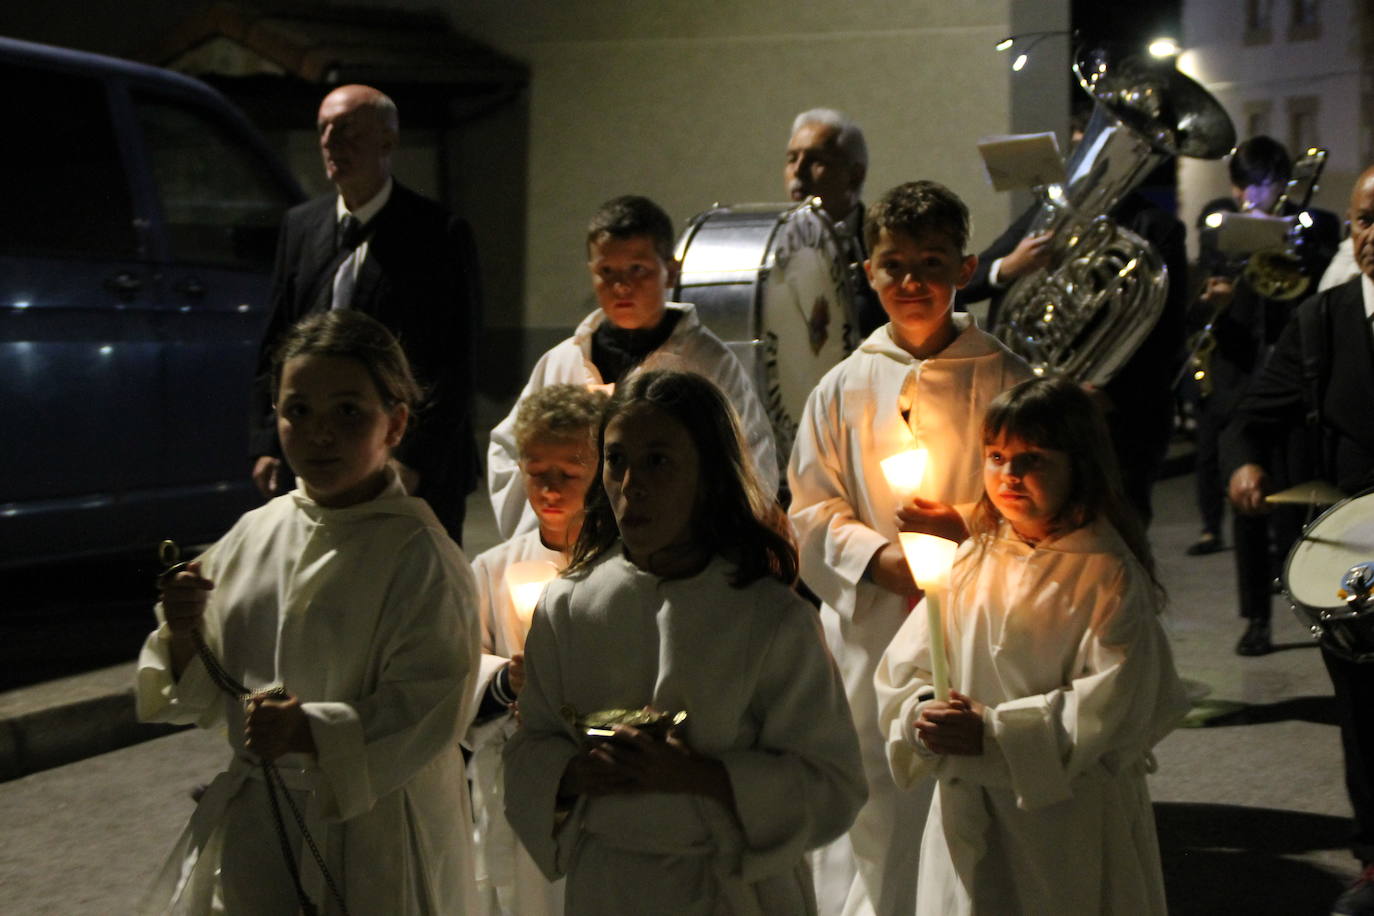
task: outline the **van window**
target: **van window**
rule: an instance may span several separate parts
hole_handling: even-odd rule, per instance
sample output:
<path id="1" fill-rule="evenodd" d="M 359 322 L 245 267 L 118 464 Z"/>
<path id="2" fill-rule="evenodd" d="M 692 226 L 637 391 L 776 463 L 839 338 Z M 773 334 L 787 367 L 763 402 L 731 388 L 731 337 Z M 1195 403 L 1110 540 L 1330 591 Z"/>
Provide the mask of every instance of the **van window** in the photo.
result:
<path id="1" fill-rule="evenodd" d="M 143 130 L 165 221 L 171 256 L 179 261 L 270 270 L 274 256 L 276 235 L 282 214 L 293 203 L 273 180 L 261 155 L 227 130 L 221 123 L 197 110 L 145 94 L 134 95 L 135 112 Z"/>
<path id="2" fill-rule="evenodd" d="M 12 105 L 19 105 L 8 125 L 5 154 L 9 178 L 0 212 L 0 249 L 6 253 L 22 251 L 31 253 L 129 258 L 136 255 L 137 243 L 131 197 L 102 82 L 92 78 L 10 62 L 0 62 L 0 80 Z"/>

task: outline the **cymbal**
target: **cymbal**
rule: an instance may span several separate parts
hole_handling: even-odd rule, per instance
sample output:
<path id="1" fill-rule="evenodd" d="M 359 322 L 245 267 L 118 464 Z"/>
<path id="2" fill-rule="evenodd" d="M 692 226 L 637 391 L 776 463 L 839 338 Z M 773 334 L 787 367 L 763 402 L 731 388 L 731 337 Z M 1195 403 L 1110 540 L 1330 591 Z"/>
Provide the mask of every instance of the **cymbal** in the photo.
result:
<path id="1" fill-rule="evenodd" d="M 1265 496 L 1265 502 L 1273 504 L 1297 504 L 1332 505 L 1346 498 L 1346 494 L 1325 480 L 1315 479 Z"/>

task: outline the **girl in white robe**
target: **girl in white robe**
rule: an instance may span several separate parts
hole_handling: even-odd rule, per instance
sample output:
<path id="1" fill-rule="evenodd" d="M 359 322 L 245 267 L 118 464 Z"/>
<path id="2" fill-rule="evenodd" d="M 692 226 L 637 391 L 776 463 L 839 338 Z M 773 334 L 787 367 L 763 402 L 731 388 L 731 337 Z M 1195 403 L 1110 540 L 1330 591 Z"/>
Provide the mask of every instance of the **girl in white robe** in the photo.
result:
<path id="1" fill-rule="evenodd" d="M 881 660 L 874 679 L 892 774 L 899 785 L 914 786 L 934 777 L 939 783 L 921 848 L 917 911 L 922 916 L 970 914 L 1165 914 L 1166 904 L 1146 774 L 1154 767 L 1150 751 L 1188 708 L 1158 616 L 1162 599 L 1142 527 L 1119 494 L 1112 450 L 1102 419 L 1086 394 L 1068 380 L 1035 379 L 1017 386 L 994 402 L 983 425 L 985 492 L 954 562 L 942 625 L 952 690 L 948 702 L 933 698 L 930 635 L 925 614 L 909 616 Z M 963 526 L 960 517 L 946 506 L 902 513 L 907 528 L 938 533 Z"/>
<path id="2" fill-rule="evenodd" d="M 483 650 L 474 706 L 476 717 L 463 742 L 473 753 L 468 770 L 472 781 L 477 860 L 476 879 L 484 913 L 512 916 L 557 916 L 562 913 L 563 883 L 547 881 L 515 836 L 504 813 L 502 751 L 517 725 L 516 706 L 524 680 L 523 650 L 534 602 L 517 607 L 511 583 L 525 582 L 537 589 L 540 578 L 550 580 L 564 568 L 579 531 L 585 496 L 596 470 L 596 433 L 606 396 L 577 385 L 552 385 L 533 393 L 520 404 L 515 427 L 525 494 L 540 523 L 538 529 L 520 535 L 479 555 L 473 562 L 479 598 Z"/>
<path id="3" fill-rule="evenodd" d="M 619 386 L 600 429 L 602 486 L 589 493 L 586 517 L 569 571 L 546 588 L 526 646 L 526 684 L 520 700 L 521 726 L 506 748 L 506 805 L 512 826 L 547 876 L 567 875 L 566 907 L 569 914 L 814 914 L 816 906 L 804 853 L 846 830 L 865 795 L 855 735 L 839 677 L 824 647 L 814 611 L 788 587 L 796 573 L 796 556 L 781 509 L 758 489 L 731 410 L 716 386 L 692 373 L 648 372 Z M 588 737 L 584 720 L 612 709 L 686 715 L 666 733 L 617 723 L 602 737 Z"/>
<path id="4" fill-rule="evenodd" d="M 140 718 L 225 729 L 232 754 L 227 768 L 210 783 L 139 912 L 294 914 L 302 907 L 280 845 L 262 760 L 273 761 L 286 786 L 280 806 L 304 894 L 319 913 L 340 913 L 335 889 L 351 913 L 442 914 L 473 911 L 471 823 L 458 728 L 466 720 L 479 644 L 474 584 L 467 562 L 423 500 L 407 496 L 389 459 L 418 393 L 401 349 L 384 327 L 360 313 L 344 310 L 308 317 L 286 336 L 276 366 L 278 427 L 286 457 L 298 474 L 297 489 L 243 516 L 225 536 L 186 568 L 163 576 L 158 626 L 140 653 L 136 692 Z M 194 646 L 192 630 L 199 630 L 226 674 L 254 693 L 247 703 L 218 686 Z M 287 804 L 299 810 L 329 874 L 321 872 Z M 264 696 L 272 687 L 284 687 L 285 697 Z"/>

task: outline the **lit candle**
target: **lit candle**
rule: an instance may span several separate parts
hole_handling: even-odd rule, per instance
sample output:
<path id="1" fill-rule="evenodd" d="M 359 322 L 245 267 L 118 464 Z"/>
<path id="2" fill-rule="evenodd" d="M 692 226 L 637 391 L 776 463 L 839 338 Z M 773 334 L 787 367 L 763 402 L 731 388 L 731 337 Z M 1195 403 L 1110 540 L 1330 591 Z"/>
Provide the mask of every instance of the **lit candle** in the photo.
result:
<path id="1" fill-rule="evenodd" d="M 893 493 L 897 497 L 900 504 L 904 505 L 914 497 L 923 477 L 928 461 L 928 451 L 922 447 L 905 451 L 889 457 L 880 461 L 880 467 Z"/>
<path id="2" fill-rule="evenodd" d="M 546 585 L 557 576 L 559 570 L 549 561 L 522 561 L 513 564 L 506 569 L 504 577 L 520 625 L 519 638 L 519 648 L 523 650 L 524 641 L 530 627 L 534 611 Z"/>
<path id="3" fill-rule="evenodd" d="M 944 701 L 949 700 L 949 679 L 940 606 L 941 592 L 948 587 L 950 570 L 957 545 L 955 541 L 933 535 L 911 532 L 901 532 L 899 536 L 904 555 L 916 583 L 925 593 L 932 677 L 937 699 Z"/>

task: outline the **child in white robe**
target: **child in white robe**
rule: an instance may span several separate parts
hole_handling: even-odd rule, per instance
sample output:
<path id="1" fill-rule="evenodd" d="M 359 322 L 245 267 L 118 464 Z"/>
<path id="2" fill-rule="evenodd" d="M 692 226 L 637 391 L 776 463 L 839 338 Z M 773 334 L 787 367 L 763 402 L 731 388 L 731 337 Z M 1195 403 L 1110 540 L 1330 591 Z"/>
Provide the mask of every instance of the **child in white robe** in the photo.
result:
<path id="1" fill-rule="evenodd" d="M 1163 600 L 1142 526 L 1121 495 L 1107 428 L 1088 395 L 1069 380 L 1037 379 L 1018 385 L 992 404 L 982 429 L 985 494 L 968 523 L 972 533 L 956 553 L 942 624 L 951 688 L 949 701 L 934 699 L 927 615 L 911 615 L 884 654 L 875 679 L 892 775 L 902 787 L 939 780 L 921 851 L 917 914 L 924 916 L 1019 913 L 1164 915 L 1166 903 L 1146 773 L 1152 769 L 1151 749 L 1180 719 L 1188 707 L 1158 615 Z M 926 506 L 903 511 L 904 528 L 964 537 L 962 516 L 947 507 Z"/>
<path id="2" fill-rule="evenodd" d="M 158 629 L 148 637 L 139 659 L 136 692 L 139 718 L 227 730 L 230 764 L 210 784 L 139 911 L 149 913 L 250 913 L 259 916 L 300 912 L 299 892 L 321 913 L 340 913 L 339 895 L 351 913 L 443 914 L 473 911 L 472 829 L 458 727 L 467 720 L 479 645 L 474 582 L 467 561 L 423 500 L 407 496 L 389 459 L 419 394 L 399 344 L 383 326 L 357 311 L 339 310 L 305 318 L 282 341 L 274 367 L 278 429 L 286 456 L 298 474 L 297 489 L 245 514 L 224 537 L 184 569 L 162 576 Z M 226 675 L 253 694 L 246 702 L 219 685 L 193 642 L 198 629 Z M 297 886 L 280 845 L 266 760 L 285 783 L 275 791 L 300 882 Z M 295 822 L 291 807 L 299 811 L 324 863 L 323 872 Z"/>
<path id="3" fill-rule="evenodd" d="M 870 257 L 865 266 L 871 284 L 890 319 L 820 381 L 805 405 L 788 472 L 792 501 L 789 512 L 799 540 L 802 579 L 823 601 L 821 615 L 828 643 L 841 669 L 859 734 L 870 798 L 849 834 L 814 855 L 820 911 L 828 916 L 858 913 L 909 916 L 915 904 L 916 862 L 931 791 L 900 792 L 888 772 L 872 684 L 876 662 L 919 596 L 899 548 L 894 515 L 900 502 L 879 470 L 881 460 L 916 447 L 927 449 L 930 458 L 918 494 L 944 502 L 973 504 L 980 494 L 979 425 L 985 406 L 1000 392 L 1031 374 L 1025 364 L 966 316 L 952 314 L 955 290 L 969 281 L 977 256 L 965 253 L 969 232 L 968 210 L 952 191 L 932 181 L 904 184 L 889 191 L 867 214 L 865 231 Z"/>
<path id="4" fill-rule="evenodd" d="M 857 744 L 843 690 L 811 607 L 791 590 L 797 558 L 782 511 L 757 483 L 729 404 L 715 386 L 695 373 L 647 372 L 619 385 L 598 430 L 602 461 L 570 568 L 545 589 L 526 645 L 526 683 L 520 699 L 521 726 L 506 748 L 506 805 L 510 821 L 535 860 L 550 878 L 567 873 L 566 907 L 569 914 L 814 914 L 812 883 L 803 853 L 845 831 L 865 796 Z M 612 710 L 686 716 L 669 730 L 615 723 L 589 735 L 587 722 L 604 722 Z"/>
<path id="5" fill-rule="evenodd" d="M 768 493 L 777 490 L 779 468 L 772 428 L 755 386 L 744 367 L 723 342 L 702 323 L 693 305 L 666 301 L 669 291 L 676 285 L 680 264 L 673 256 L 674 239 L 671 219 L 655 202 L 640 196 L 623 196 L 604 203 L 592 217 L 587 232 L 588 265 L 599 308 L 584 319 L 571 336 L 540 356 L 519 399 L 555 382 L 611 388 L 632 373 L 656 368 L 700 373 L 722 389 L 739 416 L 760 480 Z M 488 453 L 488 485 L 499 532 L 504 539 L 535 528 L 535 519 L 524 498 L 513 433 L 519 402 L 492 432 Z"/>
<path id="6" fill-rule="evenodd" d="M 477 582 L 482 630 L 483 652 L 477 685 L 476 718 L 464 743 L 474 752 L 470 763 L 477 844 L 477 885 L 485 913 L 513 916 L 541 916 L 562 914 L 562 882 L 548 882 L 517 840 L 504 814 L 502 750 L 516 727 L 515 707 L 524 682 L 523 648 L 534 604 L 517 608 L 507 575 L 538 584 L 534 572 L 542 565 L 549 580 L 564 568 L 581 527 L 584 498 L 597 468 L 596 433 L 607 396 L 580 386 L 561 384 L 539 389 L 520 403 L 514 429 L 526 495 L 540 526 L 482 553 L 472 563 Z"/>

